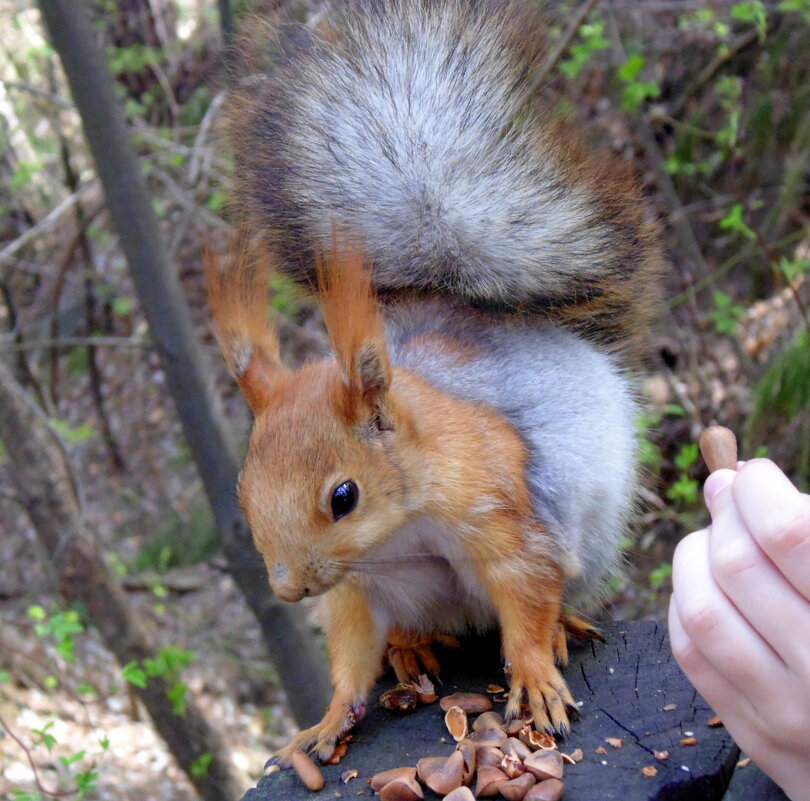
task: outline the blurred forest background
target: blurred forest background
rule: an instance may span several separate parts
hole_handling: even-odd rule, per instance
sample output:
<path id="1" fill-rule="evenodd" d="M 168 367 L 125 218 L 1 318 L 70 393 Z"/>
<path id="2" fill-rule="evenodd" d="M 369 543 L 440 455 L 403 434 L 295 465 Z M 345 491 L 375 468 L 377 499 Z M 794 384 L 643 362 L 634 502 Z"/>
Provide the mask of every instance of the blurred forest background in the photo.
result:
<path id="1" fill-rule="evenodd" d="M 227 204 L 231 159 L 217 141 L 229 60 L 223 44 L 244 17 L 283 6 L 308 26 L 318 24 L 317 0 L 266 0 L 229 6 L 227 0 L 97 0 L 91 2 L 0 0 L 0 456 L 0 799 L 235 799 L 260 775 L 266 756 L 323 702 L 325 657 L 308 621 L 271 600 L 236 507 L 232 483 L 250 419 L 215 350 L 203 288 L 200 248 L 228 240 Z M 682 535 L 706 523 L 699 492 L 706 473 L 695 442 L 702 427 L 719 421 L 737 432 L 743 458 L 768 454 L 807 490 L 810 470 L 810 0 L 695 2 L 688 0 L 591 0 L 549 3 L 552 49 L 542 83 L 550 85 L 561 109 L 587 125 L 595 142 L 634 163 L 666 232 L 669 261 L 664 300 L 639 382 L 645 405 L 639 424 L 644 480 L 637 518 L 626 539 L 627 575 L 612 586 L 604 616 L 619 619 L 666 616 L 672 550 Z M 288 360 L 297 361 L 326 348 L 317 317 L 307 303 L 282 292 L 276 298 Z M 85 73 L 108 78 L 117 100 L 91 89 L 89 122 L 71 78 L 70 55 L 84 58 L 88 41 L 104 58 L 84 64 Z M 75 23 L 92 6 L 93 24 L 84 43 L 58 21 L 59 6 Z M 121 154 L 103 152 L 105 131 L 133 144 Z M 93 148 L 109 167 L 98 171 L 82 125 L 97 130 Z M 141 211 L 124 212 L 140 181 L 145 191 Z M 59 28 L 50 41 L 41 12 Z M 122 167 L 130 154 L 138 180 Z M 308 674 L 289 654 L 314 664 Z M 299 700 L 290 709 L 283 687 Z"/>

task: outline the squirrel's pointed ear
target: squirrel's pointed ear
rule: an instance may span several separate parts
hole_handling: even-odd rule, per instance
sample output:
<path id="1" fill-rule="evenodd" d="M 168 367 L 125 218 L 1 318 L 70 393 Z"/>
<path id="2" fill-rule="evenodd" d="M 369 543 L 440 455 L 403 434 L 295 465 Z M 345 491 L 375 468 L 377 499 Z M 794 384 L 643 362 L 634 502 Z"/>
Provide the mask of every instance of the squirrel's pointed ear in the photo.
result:
<path id="1" fill-rule="evenodd" d="M 391 370 L 380 307 L 371 285 L 371 271 L 364 263 L 359 249 L 351 244 L 337 238 L 328 259 L 318 258 L 317 268 L 322 310 L 334 353 L 340 367 L 345 386 L 344 405 L 347 422 L 385 429 L 392 427 L 388 398 L 391 381 Z"/>
<path id="2" fill-rule="evenodd" d="M 237 238 L 235 246 L 227 257 L 218 256 L 208 247 L 203 254 L 209 301 L 214 318 L 216 334 L 225 360 L 254 414 L 258 414 L 269 406 L 278 376 L 287 371 L 281 361 L 277 332 L 269 319 L 269 306 L 268 289 L 270 270 L 268 262 L 259 258 L 244 235 Z"/>

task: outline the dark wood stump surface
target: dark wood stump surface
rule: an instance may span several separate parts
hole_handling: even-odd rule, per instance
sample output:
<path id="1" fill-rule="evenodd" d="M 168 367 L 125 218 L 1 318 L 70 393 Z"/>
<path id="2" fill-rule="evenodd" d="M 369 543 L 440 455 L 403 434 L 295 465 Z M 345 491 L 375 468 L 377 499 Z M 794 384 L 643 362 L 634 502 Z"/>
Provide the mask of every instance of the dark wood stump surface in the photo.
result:
<path id="1" fill-rule="evenodd" d="M 573 694 L 581 706 L 582 716 L 574 721 L 571 735 L 559 745 L 565 753 L 581 747 L 585 758 L 576 765 L 565 765 L 565 800 L 572 801 L 786 801 L 784 794 L 754 766 L 736 768 L 740 753 L 725 728 L 707 725 L 714 713 L 681 672 L 672 655 L 665 626 L 659 622 L 611 623 L 601 628 L 607 643 L 592 642 L 572 648 L 571 660 L 564 673 Z M 339 765 L 322 767 L 327 786 L 320 792 L 321 801 L 338 798 L 345 800 L 373 796 L 367 779 L 384 769 L 414 765 L 421 757 L 450 755 L 455 745 L 444 727 L 444 714 L 437 704 L 422 706 L 410 714 L 387 711 L 375 703 L 381 692 L 395 685 L 394 677 L 386 675 L 371 695 L 368 716 L 354 728 L 355 740 Z M 441 696 L 460 690 L 484 693 L 490 683 L 509 686 L 500 665 L 498 641 L 493 638 L 467 641 L 460 652 L 441 650 L 443 686 L 437 690 Z M 243 801 L 302 801 L 315 795 L 308 792 L 291 770 L 269 774 L 244 796 Z M 358 769 L 359 777 L 344 785 L 340 774 L 349 769 Z M 655 766 L 657 775 L 647 778 L 641 771 L 646 766 Z M 622 748 L 612 747 L 605 738 L 622 738 Z M 654 757 L 654 751 L 669 751 L 669 758 L 663 761 Z M 682 739 L 696 737 L 696 745 L 682 745 Z M 503 710 L 503 703 L 495 703 L 495 710 Z M 426 800 L 436 797 L 428 790 Z"/>

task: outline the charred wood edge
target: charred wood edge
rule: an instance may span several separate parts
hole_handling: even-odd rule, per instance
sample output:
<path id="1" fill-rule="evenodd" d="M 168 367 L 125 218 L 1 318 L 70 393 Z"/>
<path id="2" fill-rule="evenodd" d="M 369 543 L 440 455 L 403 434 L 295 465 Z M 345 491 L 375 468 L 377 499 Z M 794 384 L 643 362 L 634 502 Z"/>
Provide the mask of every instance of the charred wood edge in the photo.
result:
<path id="1" fill-rule="evenodd" d="M 321 716 L 330 696 L 325 661 L 302 610 L 280 602 L 270 593 L 264 566 L 256 556 L 246 523 L 234 495 L 240 462 L 212 386 L 213 373 L 195 337 L 191 315 L 175 271 L 170 262 L 114 88 L 112 76 L 97 43 L 86 3 L 75 0 L 41 0 L 39 5 L 53 45 L 61 59 L 106 196 L 108 208 L 130 268 L 137 294 L 166 373 L 167 382 L 213 512 L 222 544 L 236 582 L 259 621 L 266 644 L 296 721 L 303 726 L 313 723 Z"/>
<path id="2" fill-rule="evenodd" d="M 157 656 L 156 651 L 139 625 L 117 579 L 107 566 L 96 544 L 93 533 L 83 518 L 74 473 L 62 445 L 39 410 L 5 367 L 0 363 L 0 441 L 4 442 L 12 465 L 12 481 L 55 571 L 59 590 L 67 604 L 81 604 L 121 666 Z M 238 798 L 241 783 L 231 767 L 227 751 L 217 732 L 209 726 L 193 699 L 189 699 L 184 715 L 175 714 L 167 692 L 169 684 L 162 677 L 151 677 L 145 688 L 134 688 L 178 763 L 204 798 L 216 801 Z M 212 756 L 205 776 L 196 775 L 192 768 L 196 761 L 206 753 Z"/>

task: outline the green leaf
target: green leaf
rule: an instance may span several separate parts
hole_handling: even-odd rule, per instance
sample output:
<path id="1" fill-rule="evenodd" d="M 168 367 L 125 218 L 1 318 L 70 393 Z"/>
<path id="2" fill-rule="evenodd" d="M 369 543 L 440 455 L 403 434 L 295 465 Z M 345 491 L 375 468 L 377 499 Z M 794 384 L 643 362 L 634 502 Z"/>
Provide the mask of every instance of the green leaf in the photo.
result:
<path id="1" fill-rule="evenodd" d="M 560 64 L 560 70 L 571 79 L 576 78 L 588 64 L 593 54 L 598 51 L 609 48 L 611 44 L 604 36 L 605 23 L 600 21 L 580 26 L 579 33 L 580 41 L 571 46 L 568 58 Z"/>
<path id="2" fill-rule="evenodd" d="M 181 681 L 172 685 L 167 691 L 167 696 L 172 704 L 172 709 L 174 713 L 183 716 L 186 712 L 188 707 L 187 696 L 189 687 Z"/>
<path id="3" fill-rule="evenodd" d="M 214 212 L 219 212 L 225 204 L 227 197 L 225 193 L 220 191 L 216 191 L 211 194 L 206 202 L 208 209 Z"/>
<path id="4" fill-rule="evenodd" d="M 58 743 L 57 739 L 47 731 L 54 726 L 54 721 L 51 721 L 41 729 L 32 729 L 31 732 L 36 737 L 35 741 L 37 745 L 44 745 L 50 753 L 54 745 Z"/>
<path id="5" fill-rule="evenodd" d="M 690 467 L 696 463 L 699 456 L 699 447 L 697 443 L 688 443 L 683 445 L 674 460 L 676 467 L 683 472 L 688 471 Z"/>
<path id="6" fill-rule="evenodd" d="M 11 797 L 16 801 L 43 801 L 43 796 L 36 792 L 15 789 L 11 789 Z"/>
<path id="7" fill-rule="evenodd" d="M 657 83 L 651 82 L 639 82 L 628 85 L 624 88 L 622 96 L 622 106 L 625 111 L 635 111 L 645 102 L 660 95 L 660 88 Z"/>
<path id="8" fill-rule="evenodd" d="M 745 307 L 733 303 L 732 299 L 729 295 L 717 289 L 713 294 L 713 298 L 715 306 L 714 310 L 709 313 L 709 320 L 713 323 L 715 330 L 719 333 L 731 336 L 735 335 L 737 325 L 744 315 L 746 311 Z"/>
<path id="9" fill-rule="evenodd" d="M 650 586 L 654 589 L 659 589 L 672 574 L 672 566 L 671 562 L 661 564 L 650 572 L 649 577 Z"/>
<path id="10" fill-rule="evenodd" d="M 635 80 L 645 65 L 645 58 L 639 54 L 634 54 L 618 70 L 619 77 L 626 82 L 631 82 Z"/>
<path id="11" fill-rule="evenodd" d="M 756 235 L 752 229 L 747 225 L 744 219 L 743 207 L 741 203 L 735 203 L 726 215 L 721 219 L 719 224 L 721 229 L 737 232 L 749 239 L 756 239 Z"/>
<path id="12" fill-rule="evenodd" d="M 760 41 L 764 41 L 766 36 L 767 28 L 767 10 L 761 0 L 745 0 L 734 5 L 731 10 L 731 16 L 735 19 L 753 24 L 755 26 Z"/>
<path id="13" fill-rule="evenodd" d="M 51 417 L 50 422 L 53 429 L 57 431 L 68 444 L 78 444 L 86 442 L 94 437 L 96 432 L 88 422 L 84 422 L 75 427 L 66 421 Z"/>
<path id="14" fill-rule="evenodd" d="M 4 669 L 0 669 L 0 683 L 5 683 L 9 681 L 10 679 L 10 675 L 8 671 Z"/>
<path id="15" fill-rule="evenodd" d="M 28 616 L 34 620 L 43 621 L 46 619 L 46 612 L 43 606 L 35 605 L 28 608 L 27 612 Z"/>
<path id="16" fill-rule="evenodd" d="M 666 494 L 669 499 L 677 502 L 681 502 L 688 505 L 696 503 L 698 499 L 698 482 L 686 475 L 682 475 L 678 479 L 670 488 Z"/>
<path id="17" fill-rule="evenodd" d="M 193 776 L 199 778 L 205 777 L 208 773 L 211 763 L 213 759 L 213 755 L 209 753 L 204 753 L 191 762 L 190 771 Z"/>
<path id="18" fill-rule="evenodd" d="M 810 260 L 804 259 L 800 259 L 792 260 L 784 257 L 780 260 L 779 269 L 788 281 L 792 283 L 797 278 L 801 275 L 807 274 L 810 270 Z"/>
<path id="19" fill-rule="evenodd" d="M 133 661 L 122 667 L 122 674 L 124 679 L 129 683 L 142 689 L 147 686 L 148 680 L 146 671 L 139 667 L 137 661 Z"/>
<path id="20" fill-rule="evenodd" d="M 81 801 L 87 793 L 97 789 L 98 773 L 92 770 L 87 771 L 76 774 L 75 779 L 78 791 L 76 797 L 77 801 Z"/>
<path id="21" fill-rule="evenodd" d="M 126 296 L 120 296 L 113 299 L 112 306 L 113 311 L 116 315 L 124 317 L 129 315 L 132 313 L 134 306 L 134 302 L 133 298 Z"/>
<path id="22" fill-rule="evenodd" d="M 783 0 L 778 7 L 778 10 L 784 12 L 794 12 L 801 15 L 805 23 L 810 24 L 810 0 Z"/>
<path id="23" fill-rule="evenodd" d="M 58 759 L 61 764 L 67 767 L 79 761 L 85 757 L 86 752 L 82 750 L 70 756 L 60 756 Z"/>

